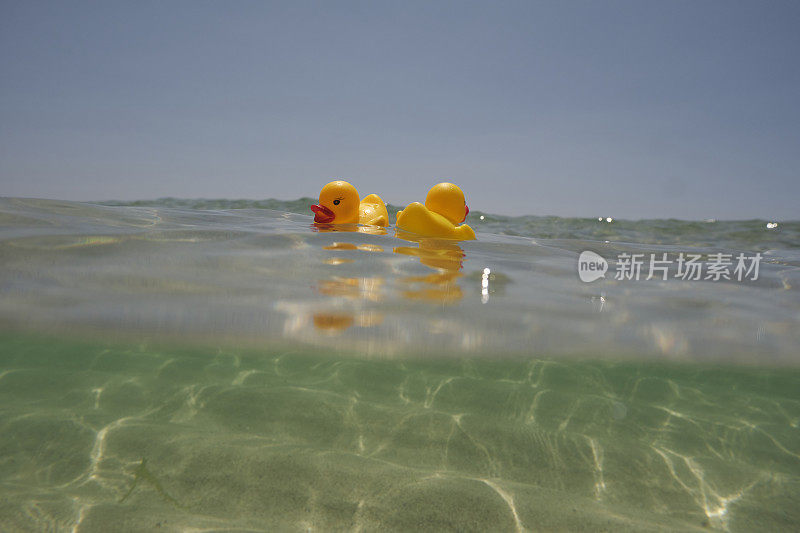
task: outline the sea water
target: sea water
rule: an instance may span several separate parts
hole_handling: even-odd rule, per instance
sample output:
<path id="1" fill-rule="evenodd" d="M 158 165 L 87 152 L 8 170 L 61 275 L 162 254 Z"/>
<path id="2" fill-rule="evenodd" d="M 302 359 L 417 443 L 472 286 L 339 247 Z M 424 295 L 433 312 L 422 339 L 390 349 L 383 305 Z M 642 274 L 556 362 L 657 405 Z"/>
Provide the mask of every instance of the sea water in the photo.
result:
<path id="1" fill-rule="evenodd" d="M 507 217 L 470 213 L 479 240 L 459 243 L 420 238 L 362 226 L 318 227 L 307 213 L 308 202 L 163 201 L 100 205 L 40 200 L 0 199 L 0 527 L 4 531 L 311 531 L 442 530 L 465 531 L 793 531 L 800 522 L 800 223 L 777 221 L 624 221 L 611 218 Z M 584 283 L 578 275 L 578 257 L 588 250 L 607 261 L 606 276 Z M 699 280 L 685 277 L 678 258 L 693 256 L 704 269 Z M 758 271 L 734 273 L 738 255 L 758 262 Z M 730 261 L 727 277 L 710 275 L 721 254 Z M 622 267 L 630 255 L 642 258 L 640 277 Z M 668 266 L 648 279 L 651 258 Z"/>

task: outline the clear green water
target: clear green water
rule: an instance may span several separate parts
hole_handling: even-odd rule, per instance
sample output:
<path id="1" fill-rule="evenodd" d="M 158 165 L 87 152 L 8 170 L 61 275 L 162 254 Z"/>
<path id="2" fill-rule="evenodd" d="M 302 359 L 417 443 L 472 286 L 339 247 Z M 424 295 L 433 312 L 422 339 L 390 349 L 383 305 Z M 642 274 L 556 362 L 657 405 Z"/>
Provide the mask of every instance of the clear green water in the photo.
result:
<path id="1" fill-rule="evenodd" d="M 729 529 L 736 530 L 790 530 L 800 521 L 800 435 L 800 371 L 679 364 L 480 358 L 388 361 L 309 353 L 116 345 L 3 335 L 0 347 L 2 414 L 0 448 L 3 499 L 0 522 L 13 529 L 68 529 L 76 524 L 85 531 L 203 528 L 271 530 L 556 530 L 620 531 Z"/>
<path id="2" fill-rule="evenodd" d="M 296 201 L 264 207 L 221 201 L 163 201 L 153 206 L 106 206 L 2 198 L 0 216 L 0 531 L 795 531 L 800 520 L 800 314 L 797 222 L 767 230 L 763 221 L 712 223 L 659 221 L 596 223 L 587 219 L 485 217 L 476 242 L 452 246 L 404 241 L 392 235 L 315 231 Z M 761 278 L 755 282 L 615 281 L 579 282 L 576 272 L 577 254 L 587 248 L 607 254 L 623 251 L 763 252 Z"/>

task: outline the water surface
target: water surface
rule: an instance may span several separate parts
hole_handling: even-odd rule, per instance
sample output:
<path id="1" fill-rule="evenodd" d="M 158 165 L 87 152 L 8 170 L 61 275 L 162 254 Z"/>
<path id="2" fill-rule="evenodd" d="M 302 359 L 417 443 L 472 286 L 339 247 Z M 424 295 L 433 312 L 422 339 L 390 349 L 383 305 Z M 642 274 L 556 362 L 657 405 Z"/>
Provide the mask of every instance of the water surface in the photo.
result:
<path id="1" fill-rule="evenodd" d="M 334 232 L 312 226 L 303 200 L 270 204 L 169 200 L 141 205 L 102 205 L 2 198 L 0 206 L 0 521 L 10 531 L 207 530 L 265 531 L 284 530 L 730 531 L 793 530 L 800 521 L 800 369 L 798 351 L 800 223 L 778 221 L 703 222 L 567 219 L 469 214 L 479 241 L 463 243 L 410 239 L 357 226 Z M 615 258 L 621 253 L 698 253 L 763 254 L 758 280 L 687 281 L 682 279 L 614 280 Z M 578 253 L 592 249 L 611 262 L 607 278 L 584 284 L 577 277 Z"/>

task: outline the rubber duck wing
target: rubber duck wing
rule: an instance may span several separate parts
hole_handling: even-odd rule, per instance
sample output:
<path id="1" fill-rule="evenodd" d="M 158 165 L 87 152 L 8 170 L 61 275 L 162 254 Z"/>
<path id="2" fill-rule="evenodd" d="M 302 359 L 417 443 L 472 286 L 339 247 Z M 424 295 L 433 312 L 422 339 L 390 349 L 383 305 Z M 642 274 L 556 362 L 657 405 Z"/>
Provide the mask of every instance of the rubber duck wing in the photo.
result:
<path id="1" fill-rule="evenodd" d="M 370 194 L 360 201 L 359 215 L 359 222 L 363 224 L 377 225 L 385 227 L 388 226 L 389 216 L 384 202 L 377 194 Z"/>
<path id="2" fill-rule="evenodd" d="M 383 201 L 378 195 L 373 193 L 368 195 L 361 200 L 362 203 L 372 203 L 382 205 L 385 207 L 385 203 Z"/>
<path id="3" fill-rule="evenodd" d="M 454 238 L 454 226 L 444 217 L 427 209 L 424 205 L 418 202 L 413 202 L 407 206 L 404 210 L 398 213 L 397 224 L 397 228 L 424 236 L 450 238 Z"/>
<path id="4" fill-rule="evenodd" d="M 470 226 L 466 224 L 459 225 L 455 228 L 456 236 L 459 240 L 476 240 L 476 236 L 474 232 Z"/>

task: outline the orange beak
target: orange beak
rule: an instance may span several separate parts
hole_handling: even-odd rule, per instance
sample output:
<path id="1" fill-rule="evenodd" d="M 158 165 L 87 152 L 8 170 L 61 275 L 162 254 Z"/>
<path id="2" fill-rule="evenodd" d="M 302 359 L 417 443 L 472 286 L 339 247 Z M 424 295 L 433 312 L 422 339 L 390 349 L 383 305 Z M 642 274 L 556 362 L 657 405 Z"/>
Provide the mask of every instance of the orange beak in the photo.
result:
<path id="1" fill-rule="evenodd" d="M 465 212 L 464 219 L 460 222 L 463 223 L 466 219 L 466 218 L 469 213 L 469 208 L 465 203 Z"/>
<path id="2" fill-rule="evenodd" d="M 319 223 L 331 223 L 335 218 L 335 214 L 330 209 L 326 207 L 321 205 L 316 204 L 309 207 L 315 213 L 314 222 Z"/>

